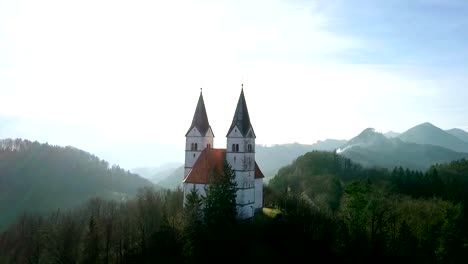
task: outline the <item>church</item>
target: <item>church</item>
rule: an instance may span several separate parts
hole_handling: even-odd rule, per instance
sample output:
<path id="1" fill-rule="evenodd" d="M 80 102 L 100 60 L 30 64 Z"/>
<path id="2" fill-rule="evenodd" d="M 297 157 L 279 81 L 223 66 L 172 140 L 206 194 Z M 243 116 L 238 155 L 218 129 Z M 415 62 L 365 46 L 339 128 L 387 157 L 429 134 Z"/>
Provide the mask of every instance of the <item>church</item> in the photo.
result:
<path id="1" fill-rule="evenodd" d="M 242 88 L 233 119 L 226 136 L 226 149 L 213 149 L 214 134 L 208 120 L 207 114 L 201 90 L 191 125 L 186 134 L 185 161 L 185 168 L 183 184 L 184 198 L 193 188 L 197 188 L 199 195 L 206 196 L 205 188 L 209 182 L 209 177 L 215 173 L 222 173 L 224 162 L 228 162 L 235 173 L 235 178 L 237 185 L 237 195 L 236 199 L 237 211 L 239 219 L 247 219 L 253 217 L 255 210 L 263 208 L 263 180 L 264 176 L 255 160 L 255 134 L 251 123 L 243 90 Z"/>

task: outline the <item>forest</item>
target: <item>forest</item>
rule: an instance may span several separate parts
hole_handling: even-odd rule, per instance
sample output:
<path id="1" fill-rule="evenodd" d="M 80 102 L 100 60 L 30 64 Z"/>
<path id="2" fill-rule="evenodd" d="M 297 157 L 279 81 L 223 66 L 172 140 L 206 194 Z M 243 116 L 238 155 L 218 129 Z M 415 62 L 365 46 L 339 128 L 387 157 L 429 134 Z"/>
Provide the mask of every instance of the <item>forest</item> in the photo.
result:
<path id="1" fill-rule="evenodd" d="M 264 211 L 258 211 L 253 219 L 241 222 L 236 219 L 235 196 L 236 188 L 231 167 L 225 166 L 223 178 L 212 174 L 212 181 L 205 198 L 192 190 L 184 203 L 183 192 L 179 189 L 172 191 L 145 187 L 140 189 L 135 198 L 119 201 L 95 198 L 74 209 L 53 211 L 46 214 L 25 213 L 0 236 L 0 263 L 204 263 L 217 261 L 275 263 L 304 260 L 308 262 L 373 262 L 385 260 L 418 263 L 465 263 L 468 252 L 468 229 L 463 223 L 467 223 L 468 181 L 468 161 L 464 159 L 445 164 L 436 164 L 426 171 L 413 171 L 399 167 L 393 169 L 365 168 L 334 152 L 312 151 L 298 158 L 290 165 L 283 167 L 264 189 Z"/>
<path id="2" fill-rule="evenodd" d="M 134 196 L 140 188 L 152 185 L 149 181 L 125 170 L 116 165 L 111 165 L 107 162 L 89 153 L 70 146 L 65 147 L 40 143 L 22 139 L 2 139 L 0 143 L 0 232 L 17 218 L 23 211 L 43 213 L 60 208 L 71 208 L 81 205 L 89 199 L 98 196 L 104 198 L 118 201 L 128 199 Z"/>

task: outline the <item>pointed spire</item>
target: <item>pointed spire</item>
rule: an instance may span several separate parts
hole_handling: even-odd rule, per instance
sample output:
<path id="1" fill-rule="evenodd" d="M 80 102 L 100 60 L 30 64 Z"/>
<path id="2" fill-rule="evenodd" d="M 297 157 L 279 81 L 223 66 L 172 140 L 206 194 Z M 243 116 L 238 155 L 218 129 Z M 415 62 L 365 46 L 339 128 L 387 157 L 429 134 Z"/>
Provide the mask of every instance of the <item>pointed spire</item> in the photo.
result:
<path id="1" fill-rule="evenodd" d="M 202 88 L 200 88 L 200 94 L 199 98 L 194 115 L 191 126 L 190 127 L 186 134 L 186 135 L 195 127 L 197 128 L 200 133 L 201 133 L 204 137 L 210 128 L 210 127 L 205 106 L 202 93 Z"/>
<path id="2" fill-rule="evenodd" d="M 242 85 L 241 92 L 236 109 L 231 126 L 228 132 L 228 136 L 230 132 L 231 134 L 232 129 L 237 126 L 240 131 L 244 137 L 245 137 L 249 130 L 252 126 L 251 124 L 246 102 L 244 95 L 243 88 L 243 83 Z"/>

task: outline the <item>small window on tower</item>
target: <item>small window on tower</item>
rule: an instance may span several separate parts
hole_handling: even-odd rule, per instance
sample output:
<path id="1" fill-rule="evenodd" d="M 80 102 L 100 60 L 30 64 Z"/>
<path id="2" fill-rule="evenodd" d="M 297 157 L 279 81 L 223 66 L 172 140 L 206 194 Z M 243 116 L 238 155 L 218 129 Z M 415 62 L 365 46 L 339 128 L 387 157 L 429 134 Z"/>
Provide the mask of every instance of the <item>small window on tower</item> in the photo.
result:
<path id="1" fill-rule="evenodd" d="M 239 144 L 236 144 L 236 148 L 235 146 L 236 150 L 235 152 L 239 152 Z"/>
<path id="2" fill-rule="evenodd" d="M 195 158 L 195 152 L 193 155 L 193 158 Z"/>
<path id="3" fill-rule="evenodd" d="M 235 144 L 232 144 L 232 152 L 235 152 Z"/>
<path id="4" fill-rule="evenodd" d="M 252 144 L 248 144 L 248 152 L 252 152 Z"/>
<path id="5" fill-rule="evenodd" d="M 211 148 L 211 144 L 207 144 L 207 148 Z"/>
<path id="6" fill-rule="evenodd" d="M 199 149 L 198 148 L 197 143 L 195 143 L 194 151 L 195 150 Z"/>

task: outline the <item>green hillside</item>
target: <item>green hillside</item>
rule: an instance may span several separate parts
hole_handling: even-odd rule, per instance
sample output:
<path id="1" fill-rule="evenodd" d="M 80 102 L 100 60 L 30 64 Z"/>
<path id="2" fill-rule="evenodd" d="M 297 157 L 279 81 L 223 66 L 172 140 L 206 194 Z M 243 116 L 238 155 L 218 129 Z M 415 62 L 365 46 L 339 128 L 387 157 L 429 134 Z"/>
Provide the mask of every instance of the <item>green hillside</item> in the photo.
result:
<path id="1" fill-rule="evenodd" d="M 117 200 L 124 200 L 135 195 L 139 188 L 152 185 L 150 182 L 115 165 L 111 166 L 105 161 L 87 152 L 71 147 L 61 147 L 18 139 L 14 140 L 7 139 L 0 142 L 0 210 L 2 214 L 0 220 L 0 229 L 12 221 L 24 211 L 32 211 L 45 212 L 59 208 L 69 208 L 81 204 L 94 196 Z"/>

